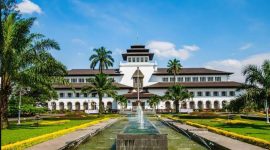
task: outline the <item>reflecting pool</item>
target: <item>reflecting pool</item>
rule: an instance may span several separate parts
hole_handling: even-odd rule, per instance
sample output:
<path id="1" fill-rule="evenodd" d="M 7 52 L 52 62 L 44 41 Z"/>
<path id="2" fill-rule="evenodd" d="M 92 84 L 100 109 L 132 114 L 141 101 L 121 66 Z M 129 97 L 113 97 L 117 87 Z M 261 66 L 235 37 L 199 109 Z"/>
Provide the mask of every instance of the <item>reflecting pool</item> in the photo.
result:
<path id="1" fill-rule="evenodd" d="M 124 119 L 119 121 L 90 139 L 85 143 L 79 146 L 77 150 L 114 150 L 115 148 L 115 141 L 117 134 L 124 130 L 125 128 L 128 124 L 129 123 L 127 119 Z M 168 149 L 171 150 L 202 150 L 206 149 L 206 148 L 189 139 L 183 135 L 179 133 L 168 127 L 159 121 L 155 119 L 151 118 L 151 121 L 162 134 L 169 134 L 167 135 L 168 141 Z"/>

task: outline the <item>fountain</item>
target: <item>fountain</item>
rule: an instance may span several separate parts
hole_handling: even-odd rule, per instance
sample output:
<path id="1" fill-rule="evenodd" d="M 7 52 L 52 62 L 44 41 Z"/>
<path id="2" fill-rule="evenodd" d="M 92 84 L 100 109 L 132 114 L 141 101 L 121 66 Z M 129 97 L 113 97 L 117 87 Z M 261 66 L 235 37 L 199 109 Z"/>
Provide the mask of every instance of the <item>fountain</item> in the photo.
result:
<path id="1" fill-rule="evenodd" d="M 137 104 L 138 102 L 137 111 L 137 116 L 131 117 L 129 117 L 129 122 L 128 124 L 123 131 L 118 134 L 117 133 L 116 144 L 116 150 L 149 150 L 153 149 L 158 150 L 167 150 L 168 148 L 167 134 L 161 134 L 158 130 L 150 121 L 145 118 L 143 114 L 143 110 L 141 106 L 141 102 L 139 98 L 139 80 L 136 81 L 138 81 L 137 85 L 138 99 Z M 139 70 L 139 68 L 136 69 Z"/>
<path id="2" fill-rule="evenodd" d="M 140 129 L 143 129 L 144 127 L 144 119 L 142 107 L 141 108 L 140 102 L 137 108 L 137 112 L 138 122 L 140 125 Z"/>

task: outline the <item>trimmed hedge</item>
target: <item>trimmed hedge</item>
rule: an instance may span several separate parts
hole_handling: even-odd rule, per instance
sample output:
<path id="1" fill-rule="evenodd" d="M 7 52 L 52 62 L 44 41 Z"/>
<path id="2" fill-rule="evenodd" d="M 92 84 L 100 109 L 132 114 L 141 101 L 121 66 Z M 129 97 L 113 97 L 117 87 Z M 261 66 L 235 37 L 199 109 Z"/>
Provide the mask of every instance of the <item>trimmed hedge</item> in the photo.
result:
<path id="1" fill-rule="evenodd" d="M 71 132 L 88 127 L 110 119 L 111 118 L 106 117 L 105 118 L 99 119 L 94 120 L 90 122 L 77 126 L 65 129 L 50 133 L 35 137 L 21 141 L 11 144 L 5 145 L 0 148 L 3 150 L 15 150 L 13 149 L 19 150 L 24 149 L 28 147 L 30 147 L 36 144 L 58 137 Z"/>
<path id="2" fill-rule="evenodd" d="M 205 128 L 212 132 L 219 134 L 235 139 L 249 143 L 255 145 L 269 149 L 270 149 L 270 141 L 265 140 L 253 137 L 247 136 L 246 136 L 239 134 L 231 132 L 224 130 L 209 126 L 196 123 L 189 121 L 184 121 L 184 123 L 185 123 L 192 126 L 200 128 Z M 183 120 L 178 119 L 180 118 L 172 117 L 168 117 L 168 118 L 179 121 L 183 122 Z"/>
<path id="3" fill-rule="evenodd" d="M 244 119 L 257 120 L 262 121 L 266 121 L 266 117 L 261 117 L 251 116 L 241 115 L 240 117 Z"/>

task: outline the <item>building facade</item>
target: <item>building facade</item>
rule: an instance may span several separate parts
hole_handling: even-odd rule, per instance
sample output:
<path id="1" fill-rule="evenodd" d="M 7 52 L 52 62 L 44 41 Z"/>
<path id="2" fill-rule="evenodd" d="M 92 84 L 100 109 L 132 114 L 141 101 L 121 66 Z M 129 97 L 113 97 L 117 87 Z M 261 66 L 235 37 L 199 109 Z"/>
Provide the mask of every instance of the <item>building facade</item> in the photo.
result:
<path id="1" fill-rule="evenodd" d="M 119 88 L 117 91 L 118 95 L 123 95 L 128 99 L 128 103 L 126 109 L 131 110 L 136 109 L 138 96 L 137 89 L 139 85 L 139 97 L 142 103 L 143 109 L 153 109 L 149 106 L 148 99 L 154 95 L 158 95 L 160 96 L 164 95 L 168 88 L 174 84 L 174 75 L 167 72 L 167 68 L 158 68 L 157 62 L 154 61 L 154 54 L 149 51 L 144 45 L 133 45 L 122 54 L 123 61 L 119 65 L 119 69 L 107 69 L 102 71 L 115 81 L 113 84 Z M 176 83 L 187 88 L 189 92 L 193 94 L 194 98 L 187 99 L 181 103 L 179 107 L 182 109 L 221 109 L 228 103 L 242 92 L 237 90 L 241 85 L 241 83 L 230 81 L 231 72 L 222 71 L 203 68 L 182 68 L 180 72 L 176 76 Z M 86 69 L 73 69 L 68 71 L 68 75 L 64 78 L 71 84 L 69 86 L 61 85 L 56 85 L 54 86 L 59 95 L 59 99 L 49 101 L 48 104 L 49 109 L 54 110 L 89 110 L 96 111 L 98 108 L 98 98 L 96 93 L 85 94 L 81 94 L 81 88 L 87 85 L 87 79 L 92 78 L 100 72 L 98 70 Z M 120 105 L 111 97 L 105 95 L 103 98 L 103 104 L 106 109 L 113 110 L 120 110 Z M 170 100 L 165 100 L 160 102 L 157 108 L 160 110 L 171 110 L 175 109 L 175 104 Z"/>

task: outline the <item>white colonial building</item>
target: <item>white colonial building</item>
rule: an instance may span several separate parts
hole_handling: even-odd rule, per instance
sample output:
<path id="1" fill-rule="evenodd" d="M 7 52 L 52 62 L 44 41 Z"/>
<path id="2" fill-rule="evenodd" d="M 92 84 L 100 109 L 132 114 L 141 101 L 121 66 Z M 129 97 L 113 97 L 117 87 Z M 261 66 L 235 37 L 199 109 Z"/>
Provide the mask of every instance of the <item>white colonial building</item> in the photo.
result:
<path id="1" fill-rule="evenodd" d="M 140 94 L 139 96 L 144 109 L 151 109 L 148 102 L 149 98 L 154 95 L 164 95 L 168 88 L 174 84 L 174 79 L 173 74 L 168 73 L 166 68 L 158 68 L 157 63 L 153 60 L 154 54 L 149 52 L 149 49 L 146 49 L 144 45 L 134 45 L 124 53 L 122 54 L 123 60 L 119 65 L 119 69 L 110 69 L 104 70 L 105 74 L 109 75 L 109 77 L 114 79 L 114 84 L 119 87 L 118 94 L 123 95 L 128 99 L 127 109 L 131 110 L 137 107 L 137 92 L 136 88 L 138 83 L 140 87 Z M 236 89 L 241 86 L 241 83 L 230 81 L 231 72 L 227 72 L 203 68 L 183 68 L 176 77 L 176 83 L 185 87 L 195 96 L 191 99 L 188 99 L 181 103 L 180 107 L 186 109 L 186 108 L 195 109 L 222 109 L 226 103 L 229 102 L 241 93 Z M 81 88 L 89 84 L 86 79 L 94 77 L 100 71 L 89 69 L 73 69 L 68 72 L 66 79 L 70 82 L 70 86 L 60 85 L 54 85 L 59 95 L 59 100 L 51 100 L 48 104 L 49 108 L 53 110 L 90 110 L 94 111 L 98 109 L 98 98 L 96 93 L 86 94 L 81 94 Z M 103 101 L 104 107 L 111 110 L 119 110 L 120 106 L 112 97 L 104 96 Z M 158 107 L 159 111 L 175 109 L 174 103 L 171 100 L 161 101 Z"/>

